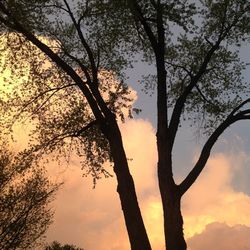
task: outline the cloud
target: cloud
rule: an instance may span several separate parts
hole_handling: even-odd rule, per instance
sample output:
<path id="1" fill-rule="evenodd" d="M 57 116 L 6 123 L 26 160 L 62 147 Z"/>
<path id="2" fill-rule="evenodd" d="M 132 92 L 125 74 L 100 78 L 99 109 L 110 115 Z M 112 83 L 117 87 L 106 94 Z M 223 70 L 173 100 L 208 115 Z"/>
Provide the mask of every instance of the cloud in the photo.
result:
<path id="1" fill-rule="evenodd" d="M 219 223 L 215 222 L 207 225 L 203 233 L 195 235 L 195 236 L 188 240 L 189 250 L 210 250 L 214 249 L 223 250 L 250 250 L 250 227 L 245 226 L 241 225 L 236 225 L 231 227 L 224 223 Z"/>
<path id="2" fill-rule="evenodd" d="M 185 226 L 185 236 L 189 238 L 205 230 L 206 226 L 207 225 L 213 222 L 227 223 L 230 227 L 239 224 L 247 226 L 250 226 L 250 219 L 249 215 L 250 207 L 250 197 L 246 194 L 240 191 L 236 191 L 232 184 L 234 176 L 246 162 L 244 154 L 240 154 L 236 157 L 224 154 L 215 154 L 209 161 L 204 171 L 198 180 L 191 188 L 185 196 L 183 202 L 183 210 Z"/>
<path id="3" fill-rule="evenodd" d="M 57 240 L 63 243 L 71 243 L 88 249 L 109 250 L 122 250 L 129 249 L 129 244 L 119 199 L 116 189 L 116 178 L 99 180 L 96 189 L 92 190 L 92 183 L 91 179 L 81 177 L 81 170 L 75 161 L 75 166 L 65 169 L 64 175 L 65 185 L 54 204 L 56 210 L 54 223 L 47 234 L 49 241 Z M 184 232 L 191 250 L 199 250 L 214 244 L 210 249 L 228 250 L 230 248 L 217 248 L 217 242 L 212 238 L 212 234 L 217 235 L 220 229 L 224 238 L 242 237 L 242 242 L 250 226 L 250 198 L 247 194 L 237 191 L 232 184 L 234 177 L 246 163 L 248 159 L 244 153 L 238 152 L 237 156 L 224 153 L 215 154 L 211 157 L 204 171 L 197 181 L 185 196 L 182 205 L 185 225 Z M 124 141 L 124 146 L 127 153 L 127 157 L 132 159 L 129 163 L 138 193 L 139 202 L 153 249 L 164 250 L 162 211 L 156 178 L 156 169 L 157 157 L 155 137 L 155 132 L 150 123 L 140 119 L 135 119 L 120 125 Z M 64 171 L 55 167 L 53 175 L 57 176 L 56 171 Z M 201 240 L 207 236 L 207 241 Z M 199 248 L 203 241 L 205 245 Z M 221 239 L 222 245 L 224 240 Z"/>
<path id="4" fill-rule="evenodd" d="M 54 205 L 55 213 L 54 222 L 47 234 L 47 238 L 48 242 L 55 240 L 64 243 L 71 243 L 88 249 L 109 250 L 125 250 L 129 249 L 129 244 L 126 230 L 118 194 L 116 191 L 116 177 L 108 179 L 101 179 L 94 190 L 92 188 L 92 180 L 89 178 L 81 178 L 82 173 L 77 163 L 66 169 L 51 168 L 50 172 L 54 177 L 63 178 L 65 182 L 63 189 L 59 193 Z M 144 212 L 146 223 L 149 229 L 149 233 L 154 244 L 161 246 L 163 244 L 159 239 L 163 234 L 161 228 L 158 224 L 161 213 L 158 200 L 159 198 L 156 194 L 157 185 L 155 176 L 156 152 L 155 133 L 150 123 L 144 120 L 139 119 L 137 120 L 131 120 L 121 125 L 121 129 L 124 140 L 124 146 L 128 157 L 133 159 L 129 161 L 130 169 L 135 180 L 139 196 L 140 204 Z"/>

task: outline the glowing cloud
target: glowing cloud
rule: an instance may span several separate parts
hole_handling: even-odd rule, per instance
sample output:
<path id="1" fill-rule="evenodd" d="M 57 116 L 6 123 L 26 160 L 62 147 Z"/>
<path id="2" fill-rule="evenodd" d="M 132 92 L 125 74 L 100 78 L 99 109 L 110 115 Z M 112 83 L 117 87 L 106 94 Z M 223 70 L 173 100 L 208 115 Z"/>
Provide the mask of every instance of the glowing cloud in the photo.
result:
<path id="1" fill-rule="evenodd" d="M 116 182 L 115 178 L 105 179 L 98 181 L 97 186 L 93 191 L 92 186 L 92 180 L 81 177 L 81 171 L 77 162 L 66 169 L 50 168 L 51 175 L 59 178 L 63 178 L 65 182 L 64 188 L 60 191 L 54 206 L 56 211 L 54 222 L 47 235 L 47 241 L 57 240 L 63 243 L 71 243 L 88 249 L 109 250 L 125 250 L 129 249 L 129 245 L 119 199 L 116 190 Z M 155 193 L 156 187 L 156 182 L 154 182 L 156 157 L 155 133 L 150 123 L 143 120 L 131 120 L 121 125 L 121 128 L 124 140 L 124 144 L 128 157 L 133 159 L 129 162 L 131 171 L 134 177 L 142 208 L 146 217 L 146 223 L 149 229 L 149 233 L 155 244 L 159 244 L 159 234 L 161 237 L 163 232 L 159 233 L 162 224 L 158 225 L 160 211 Z M 153 230 L 158 227 L 157 231 Z M 143 147 L 140 146 L 143 142 Z"/>

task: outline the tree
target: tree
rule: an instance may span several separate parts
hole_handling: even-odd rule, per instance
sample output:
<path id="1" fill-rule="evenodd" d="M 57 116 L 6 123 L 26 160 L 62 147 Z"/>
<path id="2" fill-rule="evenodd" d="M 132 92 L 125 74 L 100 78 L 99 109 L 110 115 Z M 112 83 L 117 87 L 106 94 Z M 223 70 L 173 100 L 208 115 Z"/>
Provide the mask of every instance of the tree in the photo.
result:
<path id="1" fill-rule="evenodd" d="M 20 162 L 19 156 L 11 153 L 1 144 L 0 155 L 0 227 L 0 249 L 32 249 L 38 244 L 51 222 L 53 213 L 48 206 L 59 186 L 50 183 L 41 167 L 33 166 L 30 158 L 28 157 L 24 162 L 24 157 Z"/>
<path id="2" fill-rule="evenodd" d="M 44 250 L 84 250 L 81 248 L 79 248 L 73 245 L 65 244 L 66 245 L 61 245 L 59 242 L 55 241 L 50 244 L 51 245 L 46 246 Z"/>
<path id="3" fill-rule="evenodd" d="M 181 213 L 181 198 L 196 180 L 204 168 L 216 141 L 227 128 L 238 121 L 250 119 L 249 101 L 249 88 L 242 78 L 241 73 L 245 68 L 245 64 L 240 61 L 238 47 L 249 37 L 250 25 L 249 15 L 250 3 L 244 0 L 235 1 L 229 0 L 201 0 L 196 8 L 192 1 L 135 0 L 119 1 L 53 1 L 0 1 L 0 22 L 4 32 L 10 32 L 7 43 L 13 51 L 22 49 L 23 53 L 13 53 L 5 63 L 20 75 L 21 70 L 17 59 L 28 61 L 30 78 L 25 80 L 25 88 L 21 88 L 22 95 L 14 93 L 14 107 L 19 107 L 19 113 L 30 112 L 32 118 L 39 121 L 35 131 L 39 134 L 36 138 L 39 143 L 33 149 L 49 152 L 59 149 L 64 152 L 74 147 L 80 156 L 84 155 L 86 170 L 97 180 L 101 174 L 109 175 L 102 165 L 105 160 L 112 160 L 118 184 L 117 190 L 119 195 L 132 250 L 151 249 L 137 200 L 133 179 L 130 174 L 117 119 L 121 117 L 124 105 L 131 111 L 130 105 L 126 106 L 129 90 L 122 80 L 120 84 L 114 80 L 115 77 L 124 80 L 122 70 L 130 65 L 134 53 L 142 53 L 146 61 L 155 65 L 157 101 L 157 123 L 158 177 L 164 215 L 164 227 L 167 250 L 185 250 L 186 246 L 183 234 L 183 221 Z M 199 124 L 199 128 L 207 137 L 197 161 L 188 175 L 179 185 L 173 179 L 172 153 L 178 128 L 185 119 Z M 50 38 L 53 44 L 46 44 L 39 36 Z M 49 60 L 50 64 L 41 63 L 41 56 Z M 110 72 L 103 77 L 102 70 Z"/>

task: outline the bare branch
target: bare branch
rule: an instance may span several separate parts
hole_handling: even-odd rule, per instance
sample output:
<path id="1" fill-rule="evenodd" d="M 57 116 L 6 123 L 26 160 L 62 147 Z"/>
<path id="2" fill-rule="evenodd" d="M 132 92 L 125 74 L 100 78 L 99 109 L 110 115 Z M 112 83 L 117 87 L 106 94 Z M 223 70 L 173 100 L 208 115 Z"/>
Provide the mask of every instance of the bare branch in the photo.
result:
<path id="1" fill-rule="evenodd" d="M 187 176 L 179 186 L 180 195 L 183 195 L 192 185 L 196 180 L 204 168 L 209 157 L 212 148 L 219 137 L 229 126 L 240 120 L 250 120 L 250 109 L 249 109 L 242 111 L 235 115 L 232 115 L 233 112 L 219 125 L 208 139 L 204 146 L 202 150 L 199 158 L 197 162 L 193 168 Z"/>
<path id="2" fill-rule="evenodd" d="M 168 61 L 166 61 L 166 65 L 167 64 L 173 67 L 174 68 L 179 68 L 184 70 L 190 77 L 191 78 L 193 78 L 193 75 L 191 71 L 189 70 L 184 66 L 172 63 Z"/>
<path id="3" fill-rule="evenodd" d="M 46 5 L 42 7 L 49 8 L 56 8 L 62 10 L 67 13 L 69 13 L 67 9 L 66 9 L 61 6 L 54 4 L 49 4 L 51 5 Z"/>
<path id="4" fill-rule="evenodd" d="M 234 109 L 233 110 L 230 114 L 230 116 L 234 115 L 237 111 L 239 111 L 242 107 L 248 103 L 250 103 L 250 98 L 249 98 L 244 101 L 238 106 Z"/>

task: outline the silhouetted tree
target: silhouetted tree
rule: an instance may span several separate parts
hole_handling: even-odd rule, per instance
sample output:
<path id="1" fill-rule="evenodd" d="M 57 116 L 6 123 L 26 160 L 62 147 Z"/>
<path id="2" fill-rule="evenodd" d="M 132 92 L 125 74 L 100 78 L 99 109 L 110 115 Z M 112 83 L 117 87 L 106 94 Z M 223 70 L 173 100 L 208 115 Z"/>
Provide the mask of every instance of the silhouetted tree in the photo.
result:
<path id="1" fill-rule="evenodd" d="M 249 37 L 250 23 L 249 11 L 250 5 L 249 0 L 203 0 L 198 2 L 196 7 L 193 1 L 166 0 L 134 0 L 120 1 L 110 0 L 62 1 L 52 0 L 34 1 L 24 0 L 20 1 L 0 1 L 0 21 L 2 30 L 6 45 L 3 49 L 6 53 L 4 70 L 8 67 L 19 76 L 28 73 L 30 78 L 24 80 L 25 84 L 19 84 L 19 91 L 12 91 L 11 105 L 18 110 L 19 115 L 29 113 L 38 125 L 34 131 L 37 135 L 36 140 L 40 143 L 33 147 L 33 151 L 50 152 L 57 150 L 66 154 L 73 149 L 85 159 L 83 166 L 97 180 L 102 174 L 109 175 L 103 167 L 103 163 L 108 160 L 112 161 L 117 179 L 119 195 L 132 250 L 146 250 L 151 248 L 138 204 L 133 180 L 130 174 L 117 119 L 123 115 L 124 106 L 131 111 L 128 95 L 129 90 L 124 83 L 123 69 L 129 66 L 135 53 L 141 53 L 146 61 L 155 65 L 156 70 L 152 74 L 152 85 L 156 86 L 157 98 L 157 117 L 158 179 L 163 208 L 166 250 L 185 250 L 186 245 L 183 235 L 183 221 L 181 213 L 181 198 L 199 176 L 206 164 L 212 148 L 219 137 L 229 126 L 240 120 L 250 119 L 250 111 L 247 105 L 250 101 L 248 97 L 249 87 L 242 78 L 241 73 L 245 66 L 239 59 L 238 47 Z M 207 135 L 207 139 L 196 162 L 187 177 L 178 185 L 173 178 L 172 153 L 178 129 L 184 119 L 192 120 Z M 26 62 L 26 67 L 21 67 L 21 61 Z M 9 106 L 7 101 L 3 106 Z"/>
<path id="2" fill-rule="evenodd" d="M 56 241 L 53 242 L 49 245 L 44 248 L 44 250 L 84 250 L 84 249 L 76 247 L 77 246 L 67 244 L 63 245 Z"/>
<path id="3" fill-rule="evenodd" d="M 52 211 L 48 206 L 59 186 L 50 183 L 47 178 L 44 171 L 41 167 L 31 165 L 32 163 L 31 159 L 21 160 L 19 159 L 1 145 L 0 152 L 0 249 L 8 250 L 19 249 L 34 249 L 52 221 Z"/>

